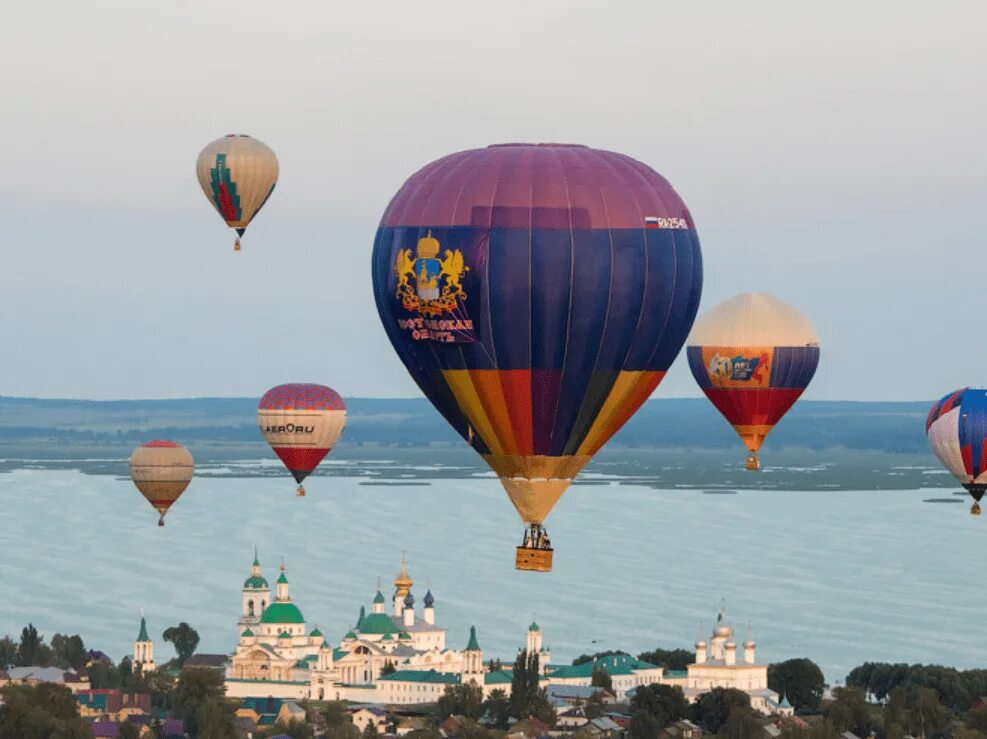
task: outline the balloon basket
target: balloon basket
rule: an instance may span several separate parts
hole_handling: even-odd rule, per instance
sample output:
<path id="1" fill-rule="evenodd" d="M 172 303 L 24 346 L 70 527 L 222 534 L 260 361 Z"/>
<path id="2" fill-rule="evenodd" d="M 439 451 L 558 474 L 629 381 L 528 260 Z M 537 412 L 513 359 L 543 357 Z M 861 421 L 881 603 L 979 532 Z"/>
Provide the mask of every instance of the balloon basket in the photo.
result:
<path id="1" fill-rule="evenodd" d="M 305 488 L 301 485 L 299 485 L 296 492 L 296 497 L 305 497 L 306 493 Z"/>
<path id="2" fill-rule="evenodd" d="M 234 243 L 233 250 L 237 252 L 241 251 L 241 243 L 239 239 L 240 238 L 236 239 Z"/>
<path id="3" fill-rule="evenodd" d="M 516 549 L 516 560 L 515 565 L 517 570 L 522 571 L 550 572 L 552 568 L 553 558 L 553 549 L 541 549 L 523 546 L 518 546 Z"/>
<path id="4" fill-rule="evenodd" d="M 974 502 L 972 506 L 970 511 L 971 515 L 977 516 L 981 515 L 981 508 L 978 502 Z"/>
<path id="5" fill-rule="evenodd" d="M 746 471 L 760 471 L 760 463 L 757 454 L 753 452 L 747 456 L 746 463 Z"/>

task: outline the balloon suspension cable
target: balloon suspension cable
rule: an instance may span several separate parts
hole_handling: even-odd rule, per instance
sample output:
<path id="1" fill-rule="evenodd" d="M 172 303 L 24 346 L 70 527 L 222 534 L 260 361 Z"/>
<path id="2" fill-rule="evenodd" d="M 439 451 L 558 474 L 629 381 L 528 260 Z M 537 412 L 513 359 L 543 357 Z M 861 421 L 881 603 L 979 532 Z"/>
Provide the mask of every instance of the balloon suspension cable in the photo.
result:
<path id="1" fill-rule="evenodd" d="M 303 485 L 299 484 L 296 493 L 296 497 L 305 497 L 306 493 L 305 489 Z"/>
<path id="2" fill-rule="evenodd" d="M 546 530 L 539 524 L 535 523 L 531 523 L 525 530 L 523 538 L 522 547 L 530 549 L 551 549 L 550 541 Z"/>
<path id="3" fill-rule="evenodd" d="M 233 248 L 234 251 L 241 251 L 241 243 L 240 238 L 241 237 L 237 236 L 234 243 Z"/>
<path id="4" fill-rule="evenodd" d="M 978 516 L 981 514 L 981 508 L 979 502 L 975 501 L 972 506 L 970 511 L 971 515 Z"/>

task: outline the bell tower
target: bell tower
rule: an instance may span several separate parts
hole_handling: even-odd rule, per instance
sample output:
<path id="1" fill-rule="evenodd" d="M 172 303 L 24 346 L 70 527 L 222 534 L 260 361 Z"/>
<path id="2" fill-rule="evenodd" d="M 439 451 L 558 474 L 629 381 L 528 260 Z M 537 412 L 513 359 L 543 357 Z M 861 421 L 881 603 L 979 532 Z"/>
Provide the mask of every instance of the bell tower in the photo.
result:
<path id="1" fill-rule="evenodd" d="M 260 618 L 265 608 L 269 605 L 271 600 L 269 584 L 262 574 L 257 551 L 255 546 L 255 556 L 252 564 L 250 576 L 245 580 L 242 591 L 242 606 L 241 617 L 237 625 L 237 639 L 244 630 L 257 626 L 260 622 Z"/>

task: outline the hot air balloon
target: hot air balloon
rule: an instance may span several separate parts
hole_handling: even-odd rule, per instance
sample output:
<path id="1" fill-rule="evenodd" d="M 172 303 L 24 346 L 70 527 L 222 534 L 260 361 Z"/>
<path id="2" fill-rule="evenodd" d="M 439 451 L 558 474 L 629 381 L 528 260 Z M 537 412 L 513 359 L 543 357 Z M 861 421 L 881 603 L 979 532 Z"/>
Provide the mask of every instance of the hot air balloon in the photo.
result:
<path id="1" fill-rule="evenodd" d="M 305 496 L 305 490 L 301 483 L 318 465 L 339 439 L 346 422 L 346 409 L 342 398 L 333 390 L 322 384 L 281 384 L 267 391 L 258 405 L 258 425 L 265 438 L 298 483 L 297 496 Z"/>
<path id="2" fill-rule="evenodd" d="M 758 451 L 765 438 L 803 392 L 813 377 L 819 360 L 819 346 L 817 334 L 808 319 L 787 303 L 759 292 L 738 295 L 718 305 L 698 319 L 688 340 L 687 355 L 692 373 L 705 394 L 736 431 L 749 451 L 746 466 L 751 472 L 760 469 Z"/>
<path id="3" fill-rule="evenodd" d="M 496 472 L 526 528 L 514 561 L 518 569 L 550 571 L 553 550 L 543 521 L 580 470 L 655 390 L 685 340 L 699 304 L 702 279 L 701 253 L 694 223 L 685 205 L 666 180 L 644 164 L 622 154 L 569 145 L 508 144 L 451 154 L 426 166 L 407 180 L 388 205 L 376 236 L 372 262 L 375 297 L 380 319 L 401 361 L 431 403 Z"/>
<path id="4" fill-rule="evenodd" d="M 197 177 L 205 195 L 230 228 L 234 228 L 237 233 L 233 250 L 240 251 L 240 239 L 248 225 L 270 197 L 276 184 L 279 171 L 278 161 L 273 151 L 260 141 L 249 136 L 240 134 L 230 134 L 208 144 L 199 155 L 196 166 Z"/>
<path id="5" fill-rule="evenodd" d="M 134 450 L 130 459 L 130 471 L 133 482 L 142 495 L 160 514 L 158 525 L 163 527 L 165 514 L 187 488 L 193 476 L 194 470 L 194 462 L 192 456 L 184 446 L 169 440 L 155 440 L 146 443 Z"/>
<path id="6" fill-rule="evenodd" d="M 962 388 L 947 395 L 933 406 L 926 420 L 926 431 L 931 448 L 942 464 L 951 472 L 974 499 L 970 514 L 979 515 L 981 511 L 979 503 L 987 487 L 987 389 Z"/>

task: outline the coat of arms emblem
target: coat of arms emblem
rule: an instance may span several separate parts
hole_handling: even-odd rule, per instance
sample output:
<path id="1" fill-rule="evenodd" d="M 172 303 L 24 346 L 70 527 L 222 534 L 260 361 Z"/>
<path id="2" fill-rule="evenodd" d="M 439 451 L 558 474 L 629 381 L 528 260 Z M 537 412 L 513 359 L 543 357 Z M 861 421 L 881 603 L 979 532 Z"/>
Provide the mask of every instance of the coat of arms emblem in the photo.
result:
<path id="1" fill-rule="evenodd" d="M 398 279 L 396 295 L 405 309 L 427 317 L 434 317 L 455 312 L 463 300 L 467 297 L 462 285 L 462 277 L 470 268 L 465 266 L 462 251 L 446 249 L 440 259 L 440 243 L 429 230 L 426 236 L 419 238 L 414 256 L 411 249 L 398 250 L 396 261 L 396 271 Z"/>

